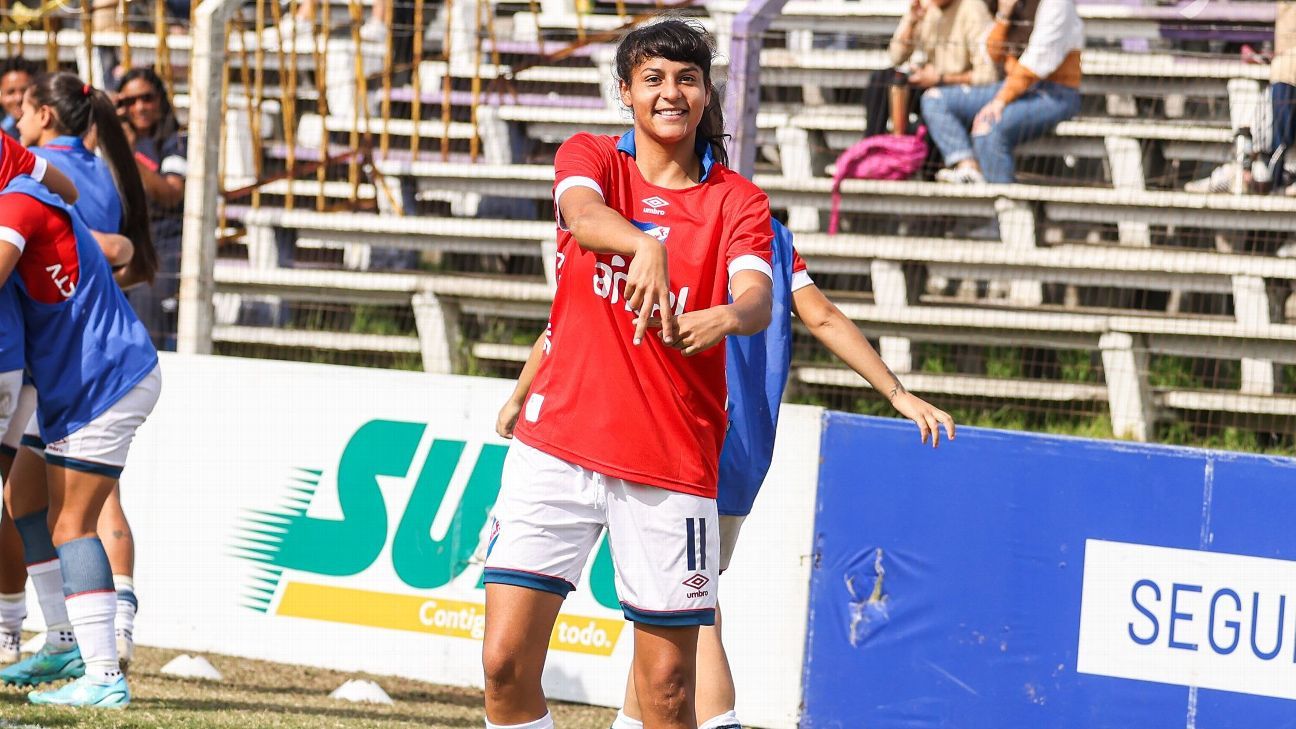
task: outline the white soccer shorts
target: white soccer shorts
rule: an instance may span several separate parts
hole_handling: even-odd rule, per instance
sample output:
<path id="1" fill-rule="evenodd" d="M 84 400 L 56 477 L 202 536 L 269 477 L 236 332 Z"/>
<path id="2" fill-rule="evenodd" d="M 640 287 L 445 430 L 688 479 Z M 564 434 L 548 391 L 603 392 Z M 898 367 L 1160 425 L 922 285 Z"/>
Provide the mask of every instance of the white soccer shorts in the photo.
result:
<path id="1" fill-rule="evenodd" d="M 722 573 L 729 568 L 736 546 L 740 531 L 746 516 L 720 515 L 719 520 L 720 554 L 720 572 Z"/>
<path id="2" fill-rule="evenodd" d="M 625 617 L 634 622 L 663 626 L 714 625 L 719 561 L 718 513 L 715 500 L 626 481 L 583 468 L 515 440 L 505 461 L 487 555 L 484 582 L 520 586 L 565 596 L 576 587 L 588 557 L 606 527 L 615 569 L 615 584 Z"/>
<path id="3" fill-rule="evenodd" d="M 161 381 L 160 365 L 155 368 L 107 410 L 89 423 L 58 441 L 44 444 L 44 456 L 48 464 L 74 470 L 114 477 L 120 477 L 136 432 L 151 413 L 160 395 Z M 29 437 L 24 437 L 24 444 L 35 448 Z"/>
<path id="4" fill-rule="evenodd" d="M 18 409 L 22 384 L 22 370 L 0 372 L 0 455 L 13 455 L 22 429 L 22 423 L 15 417 L 18 413 Z M 13 443 L 10 442 L 10 429 L 17 431 L 12 437 Z"/>

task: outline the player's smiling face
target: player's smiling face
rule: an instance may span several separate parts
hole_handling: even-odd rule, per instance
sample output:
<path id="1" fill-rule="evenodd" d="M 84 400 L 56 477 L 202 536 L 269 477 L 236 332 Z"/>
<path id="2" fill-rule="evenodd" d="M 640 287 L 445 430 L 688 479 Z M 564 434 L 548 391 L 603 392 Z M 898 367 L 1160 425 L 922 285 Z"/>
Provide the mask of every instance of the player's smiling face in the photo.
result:
<path id="1" fill-rule="evenodd" d="M 638 65 L 628 79 L 621 82 L 620 89 L 622 103 L 632 109 L 636 130 L 649 134 L 660 143 L 668 145 L 689 141 L 693 137 L 710 99 L 710 90 L 701 68 L 692 63 L 673 61 L 663 58 L 649 58 Z"/>

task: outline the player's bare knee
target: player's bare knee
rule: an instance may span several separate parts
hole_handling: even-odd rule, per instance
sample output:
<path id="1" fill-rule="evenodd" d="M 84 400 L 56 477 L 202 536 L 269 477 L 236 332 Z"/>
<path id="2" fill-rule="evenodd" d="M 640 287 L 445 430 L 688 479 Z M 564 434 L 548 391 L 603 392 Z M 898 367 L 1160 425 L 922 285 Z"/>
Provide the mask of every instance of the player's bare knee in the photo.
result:
<path id="1" fill-rule="evenodd" d="M 681 664 L 668 662 L 659 662 L 641 668 L 636 690 L 640 704 L 645 712 L 660 717 L 685 717 L 691 712 L 690 679 L 689 673 Z"/>
<path id="2" fill-rule="evenodd" d="M 488 644 L 483 649 L 483 666 L 485 677 L 485 687 L 488 694 L 513 691 L 526 684 L 532 672 L 517 652 Z"/>

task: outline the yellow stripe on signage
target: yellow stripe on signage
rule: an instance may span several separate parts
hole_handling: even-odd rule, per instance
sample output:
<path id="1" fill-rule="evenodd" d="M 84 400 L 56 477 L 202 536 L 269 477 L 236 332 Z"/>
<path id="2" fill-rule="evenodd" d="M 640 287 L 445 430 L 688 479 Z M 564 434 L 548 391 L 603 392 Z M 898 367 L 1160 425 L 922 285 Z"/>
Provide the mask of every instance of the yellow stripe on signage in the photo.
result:
<path id="1" fill-rule="evenodd" d="M 275 614 L 286 616 L 479 640 L 483 637 L 485 617 L 484 604 L 297 582 L 288 582 Z M 550 641 L 551 649 L 606 656 L 611 654 L 625 625 L 624 620 L 588 617 L 560 614 Z"/>

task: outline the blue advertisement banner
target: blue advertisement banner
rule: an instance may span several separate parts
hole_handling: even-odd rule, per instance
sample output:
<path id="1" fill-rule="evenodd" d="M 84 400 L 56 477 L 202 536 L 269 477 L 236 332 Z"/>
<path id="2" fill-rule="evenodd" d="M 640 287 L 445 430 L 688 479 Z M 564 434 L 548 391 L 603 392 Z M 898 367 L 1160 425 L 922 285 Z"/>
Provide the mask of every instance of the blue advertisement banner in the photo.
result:
<path id="1" fill-rule="evenodd" d="M 1098 729 L 1209 727 L 1213 729 L 1290 726 L 1296 702 L 1296 460 L 966 428 L 936 451 L 919 444 L 916 429 L 909 422 L 830 413 L 824 417 L 802 724 L 803 728 Z"/>

